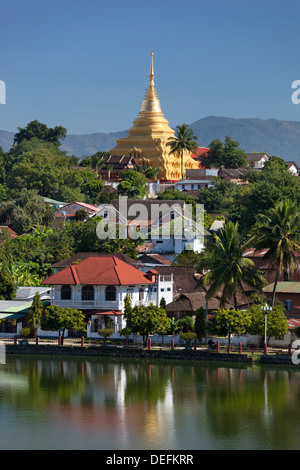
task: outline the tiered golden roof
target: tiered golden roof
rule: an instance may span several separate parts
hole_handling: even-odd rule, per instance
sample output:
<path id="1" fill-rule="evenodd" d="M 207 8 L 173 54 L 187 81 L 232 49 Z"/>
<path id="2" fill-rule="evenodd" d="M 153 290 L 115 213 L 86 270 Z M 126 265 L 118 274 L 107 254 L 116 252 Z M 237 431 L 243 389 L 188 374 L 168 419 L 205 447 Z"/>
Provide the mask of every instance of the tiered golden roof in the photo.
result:
<path id="1" fill-rule="evenodd" d="M 174 130 L 169 127 L 169 122 L 166 120 L 162 111 L 155 87 L 154 80 L 153 51 L 152 53 L 148 88 L 139 113 L 132 126 L 127 132 L 127 136 L 123 138 L 118 139 L 116 147 L 109 151 L 111 155 L 122 155 L 133 156 L 138 163 L 145 164 L 150 167 L 157 167 L 160 169 L 159 174 L 159 179 L 173 180 L 177 180 L 181 178 L 181 162 L 179 157 L 169 154 L 171 148 L 166 145 L 169 138 L 175 136 Z M 190 152 L 184 153 L 184 175 L 187 168 L 198 168 L 197 162 L 192 158 Z"/>

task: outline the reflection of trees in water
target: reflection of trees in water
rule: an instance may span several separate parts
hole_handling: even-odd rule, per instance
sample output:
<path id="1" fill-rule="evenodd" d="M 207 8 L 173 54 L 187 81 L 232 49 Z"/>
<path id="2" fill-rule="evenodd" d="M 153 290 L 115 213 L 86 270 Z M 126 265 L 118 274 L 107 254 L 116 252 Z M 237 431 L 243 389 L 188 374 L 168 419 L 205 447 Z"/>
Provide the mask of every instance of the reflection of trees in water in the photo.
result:
<path id="1" fill-rule="evenodd" d="M 10 379 L 16 376 L 27 380 L 28 387 L 15 393 L 14 389 L 10 389 L 10 393 L 5 395 L 5 399 L 9 399 L 19 406 L 39 407 L 55 402 L 69 404 L 74 394 L 79 395 L 83 393 L 85 377 L 84 376 L 81 362 L 75 362 L 63 359 L 56 358 L 52 360 L 48 358 L 35 359 L 31 358 L 21 358 L 23 359 L 8 360 L 5 368 L 6 380 L 9 385 Z"/>
<path id="2" fill-rule="evenodd" d="M 165 399 L 166 388 L 170 377 L 170 368 L 162 365 L 150 364 L 129 364 L 124 366 L 126 373 L 125 404 L 130 405 L 137 404 L 143 402 L 149 404 L 157 404 L 157 402 Z"/>
<path id="3" fill-rule="evenodd" d="M 264 448 L 271 443 L 272 448 L 287 448 L 291 445 L 291 436 L 293 427 L 299 423 L 300 409 L 290 405 L 299 392 L 298 373 L 291 375 L 283 371 L 267 371 L 256 369 L 241 370 L 237 369 L 222 369 L 207 371 L 207 387 L 205 395 L 205 406 L 208 424 L 212 432 L 217 436 L 225 438 L 243 438 L 252 436 L 256 442 Z M 288 420 L 289 409 L 293 410 Z M 234 448 L 234 440 L 231 444 Z"/>
<path id="4" fill-rule="evenodd" d="M 75 403 L 81 407 L 94 408 L 113 411 L 116 416 L 123 410 L 125 420 L 129 410 L 138 410 L 140 430 L 149 436 L 159 436 L 159 429 L 164 421 L 180 433 L 187 431 L 197 435 L 204 432 L 210 435 L 212 440 L 227 442 L 233 449 L 237 443 L 246 442 L 262 448 L 298 448 L 300 438 L 296 433 L 300 420 L 300 372 L 277 370 L 267 370 L 256 368 L 235 369 L 213 364 L 207 366 L 184 363 L 154 363 L 131 361 L 101 360 L 97 358 L 76 359 L 72 358 L 9 358 L 5 366 L 1 366 L 0 373 L 1 390 L 0 401 L 9 401 L 20 409 L 30 409 L 34 412 L 46 409 L 53 404 L 68 405 Z"/>

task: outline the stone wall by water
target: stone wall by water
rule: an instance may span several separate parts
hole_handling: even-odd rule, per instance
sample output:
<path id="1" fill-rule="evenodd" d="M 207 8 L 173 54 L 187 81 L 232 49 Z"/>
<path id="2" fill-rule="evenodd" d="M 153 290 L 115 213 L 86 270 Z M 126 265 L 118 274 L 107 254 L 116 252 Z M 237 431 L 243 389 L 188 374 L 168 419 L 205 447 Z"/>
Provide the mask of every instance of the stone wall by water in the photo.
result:
<path id="1" fill-rule="evenodd" d="M 146 350 L 143 349 L 108 346 L 104 347 L 100 346 L 90 346 L 86 347 L 76 346 L 37 345 L 36 345 L 17 344 L 19 345 L 6 345 L 6 354 L 24 354 L 56 356 L 88 356 L 111 357 L 120 357 L 148 359 L 188 360 L 225 362 L 238 363 L 252 363 L 252 358 L 244 354 L 233 354 L 204 351 L 184 350 L 158 350 L 160 349 Z"/>

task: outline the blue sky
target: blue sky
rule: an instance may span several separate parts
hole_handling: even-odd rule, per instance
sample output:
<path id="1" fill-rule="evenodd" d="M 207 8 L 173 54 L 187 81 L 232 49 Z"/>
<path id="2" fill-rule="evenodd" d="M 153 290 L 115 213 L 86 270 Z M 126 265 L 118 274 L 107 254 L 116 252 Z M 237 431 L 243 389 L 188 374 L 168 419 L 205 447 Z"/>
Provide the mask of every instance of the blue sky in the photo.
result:
<path id="1" fill-rule="evenodd" d="M 148 81 L 151 50 L 154 54 L 155 82 L 162 109 L 171 126 L 192 122 L 210 115 L 238 118 L 246 117 L 269 118 L 300 121 L 300 105 L 294 105 L 291 100 L 293 81 L 300 79 L 300 2 L 288 0 L 188 0 L 184 1 L 170 0 L 122 0 L 99 1 L 93 0 L 9 0 L 0 6 L 1 25 L 0 30 L 0 79 L 6 83 L 6 105 L 0 105 L 0 130 L 15 131 L 35 118 L 51 127 L 62 124 L 70 133 L 81 134 L 99 132 L 114 132 L 128 129 L 138 114 Z"/>

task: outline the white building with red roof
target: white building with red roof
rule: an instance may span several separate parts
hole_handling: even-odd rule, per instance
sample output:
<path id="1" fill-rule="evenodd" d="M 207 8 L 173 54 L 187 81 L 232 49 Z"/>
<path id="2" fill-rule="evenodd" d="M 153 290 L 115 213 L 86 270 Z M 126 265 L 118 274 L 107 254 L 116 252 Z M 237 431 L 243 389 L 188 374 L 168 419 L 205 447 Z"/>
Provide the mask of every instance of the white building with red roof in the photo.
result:
<path id="1" fill-rule="evenodd" d="M 124 316 L 124 301 L 127 294 L 131 297 L 132 307 L 139 305 L 148 305 L 153 304 L 159 307 L 162 297 L 168 304 L 173 298 L 173 276 L 161 276 L 153 269 L 145 273 L 128 263 L 113 255 L 100 256 L 90 256 L 76 264 L 71 265 L 45 279 L 41 284 L 54 286 L 51 301 L 51 305 L 81 310 L 86 314 L 89 325 L 88 334 L 94 332 L 97 336 L 97 331 L 105 322 L 105 318 L 113 319 L 115 335 L 119 337 L 119 331 L 127 325 Z"/>

